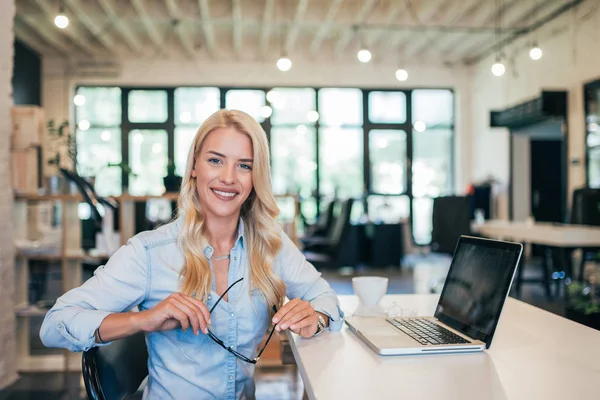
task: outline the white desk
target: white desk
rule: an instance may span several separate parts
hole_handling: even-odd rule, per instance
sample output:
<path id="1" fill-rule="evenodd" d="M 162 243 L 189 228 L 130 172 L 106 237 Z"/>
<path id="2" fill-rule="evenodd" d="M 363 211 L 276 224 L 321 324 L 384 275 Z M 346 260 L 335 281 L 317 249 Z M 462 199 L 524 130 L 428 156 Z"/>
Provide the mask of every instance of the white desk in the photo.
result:
<path id="1" fill-rule="evenodd" d="M 477 354 L 426 355 L 412 356 L 379 356 L 344 326 L 340 332 L 326 332 L 313 339 L 304 339 L 290 333 L 290 343 L 309 398 L 322 400 L 381 399 L 458 399 L 462 400 L 539 399 L 597 399 L 600 395 L 600 332 L 510 298 L 507 302 L 491 347 L 488 351 Z M 383 306 L 395 301 L 403 308 L 414 308 L 422 315 L 432 315 L 437 303 L 437 295 L 393 295 L 384 297 Z M 358 302 L 354 296 L 339 296 L 342 307 L 347 314 L 354 311 Z"/>
<path id="2" fill-rule="evenodd" d="M 570 247 L 574 248 L 589 247 L 600 247 L 600 227 L 576 225 L 545 223 L 541 222 L 533 223 L 494 220 L 479 224 L 473 224 L 472 229 L 484 236 L 492 238 L 502 238 L 508 240 L 552 246 L 557 247 Z"/>

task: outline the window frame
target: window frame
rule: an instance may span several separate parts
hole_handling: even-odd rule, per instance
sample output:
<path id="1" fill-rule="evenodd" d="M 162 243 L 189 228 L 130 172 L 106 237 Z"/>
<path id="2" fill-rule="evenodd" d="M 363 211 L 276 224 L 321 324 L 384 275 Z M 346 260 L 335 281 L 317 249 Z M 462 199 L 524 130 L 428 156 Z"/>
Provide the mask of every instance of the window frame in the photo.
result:
<path id="1" fill-rule="evenodd" d="M 457 103 L 455 89 L 446 87 L 377 88 L 373 87 L 360 87 L 344 85 L 322 86 L 292 85 L 258 86 L 181 85 L 174 86 L 122 85 L 109 84 L 105 85 L 80 84 L 75 86 L 74 92 L 83 87 L 117 87 L 121 89 L 121 141 L 122 163 L 129 164 L 129 132 L 138 129 L 164 129 L 167 133 L 167 154 L 169 159 L 174 160 L 175 144 L 175 104 L 174 97 L 175 89 L 183 87 L 196 88 L 209 87 L 218 88 L 220 92 L 219 99 L 219 108 L 225 108 L 226 93 L 231 90 L 261 90 L 265 92 L 265 98 L 268 91 L 275 88 L 295 88 L 299 89 L 308 88 L 315 90 L 315 102 L 316 110 L 320 112 L 319 93 L 321 89 L 337 88 L 342 89 L 359 89 L 362 93 L 363 129 L 363 183 L 367 190 L 365 195 L 390 196 L 407 196 L 409 201 L 409 212 L 408 219 L 411 229 L 412 243 L 416 244 L 413 231 L 413 206 L 414 198 L 412 189 L 413 136 L 414 132 L 412 116 L 412 92 L 416 90 L 449 90 L 452 94 L 453 118 L 451 123 L 442 127 L 451 131 L 450 145 L 451 149 L 449 157 L 451 166 L 449 187 L 454 191 L 455 178 L 456 112 Z M 377 193 L 373 190 L 371 157 L 369 153 L 369 135 L 372 130 L 402 130 L 406 132 L 406 161 L 405 165 L 406 183 L 405 189 L 402 193 L 394 194 Z M 167 121 L 160 123 L 129 122 L 129 93 L 133 90 L 165 90 L 167 94 Z M 406 119 L 404 123 L 385 123 L 371 122 L 369 118 L 369 96 L 370 92 L 404 92 L 406 103 Z M 317 217 L 321 211 L 319 205 L 322 198 L 319 176 L 321 167 L 319 142 L 322 128 L 328 126 L 320 123 L 320 119 L 313 124 L 315 131 L 316 177 L 315 194 L 314 198 L 317 204 Z M 267 136 L 268 141 L 271 142 L 271 117 L 267 117 L 260 124 Z M 127 188 L 129 183 L 129 175 L 122 170 L 122 188 Z M 73 120 L 77 121 L 77 108 L 73 106 Z M 366 211 L 368 206 L 364 196 L 364 206 Z M 587 166 L 588 150 L 586 146 L 586 164 Z M 273 107 L 267 98 L 266 105 Z M 587 167 L 585 179 L 589 179 Z M 600 88 L 600 81 L 595 82 Z M 276 126 L 287 126 L 285 123 Z"/>

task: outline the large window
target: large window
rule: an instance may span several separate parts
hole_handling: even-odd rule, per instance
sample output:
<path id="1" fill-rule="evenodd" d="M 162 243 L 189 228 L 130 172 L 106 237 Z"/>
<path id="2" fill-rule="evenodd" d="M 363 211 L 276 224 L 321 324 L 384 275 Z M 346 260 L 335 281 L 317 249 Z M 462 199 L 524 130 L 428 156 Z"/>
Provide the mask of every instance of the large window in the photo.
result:
<path id="1" fill-rule="evenodd" d="M 371 221 L 392 223 L 404 218 L 411 221 L 414 241 L 419 244 L 430 243 L 433 198 L 452 193 L 453 166 L 454 98 L 452 90 L 426 89 L 404 90 L 368 90 L 353 88 L 228 88 L 206 87 L 152 88 L 78 87 L 77 91 L 76 112 L 79 172 L 84 176 L 95 177 L 96 187 L 102 195 L 118 195 L 124 190 L 137 195 L 161 194 L 164 190 L 162 178 L 167 173 L 167 165 L 173 163 L 177 174 L 183 176 L 191 144 L 198 128 L 206 118 L 220 108 L 244 110 L 262 125 L 270 142 L 273 192 L 277 195 L 296 194 L 300 196 L 302 216 L 310 222 L 318 216 L 320 206 L 335 196 L 342 198 L 352 197 L 364 199 L 366 208 L 357 207 L 357 212 L 366 212 Z M 589 166 L 600 164 L 600 148 L 589 148 Z M 278 199 L 283 214 L 293 214 L 294 204 Z M 590 170 L 590 180 L 600 181 L 600 174 Z M 596 136 L 589 134 L 588 142 L 594 142 Z"/>
<path id="2" fill-rule="evenodd" d="M 592 83 L 585 85 L 586 130 L 587 133 L 586 138 L 587 180 L 587 185 L 592 188 L 600 188 L 600 80 Z"/>
<path id="3" fill-rule="evenodd" d="M 199 88 L 177 88 L 174 92 L 174 118 L 175 122 L 174 141 L 174 163 L 176 167 L 176 175 L 183 176 L 189 151 L 194 138 L 199 126 L 212 114 L 220 108 L 220 89 L 211 87 Z"/>
<path id="4" fill-rule="evenodd" d="M 309 88 L 273 88 L 265 95 L 272 110 L 270 136 L 272 175 L 273 190 L 275 194 L 282 195 L 292 193 L 298 193 L 302 200 L 302 213 L 307 220 L 314 221 L 317 215 L 317 205 L 314 197 L 317 191 L 316 116 L 316 90 Z"/>
<path id="5" fill-rule="evenodd" d="M 82 87 L 77 90 L 75 98 L 76 116 L 76 136 L 78 172 L 86 178 L 94 177 L 97 190 L 100 195 L 117 195 L 121 193 L 121 169 L 118 165 L 122 162 L 121 129 L 121 88 L 93 87 Z"/>
<path id="6" fill-rule="evenodd" d="M 412 96 L 412 164 L 413 224 L 413 235 L 417 243 L 424 244 L 431 242 L 431 231 L 433 198 L 452 193 L 452 152 L 454 121 L 454 104 L 453 93 L 449 90 L 413 90 Z"/>

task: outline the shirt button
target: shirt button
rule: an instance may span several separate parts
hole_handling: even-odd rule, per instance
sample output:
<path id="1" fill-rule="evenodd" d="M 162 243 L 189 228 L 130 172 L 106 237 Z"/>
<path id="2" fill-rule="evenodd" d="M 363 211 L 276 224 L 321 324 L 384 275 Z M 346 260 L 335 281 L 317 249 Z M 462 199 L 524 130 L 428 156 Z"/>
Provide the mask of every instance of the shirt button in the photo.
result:
<path id="1" fill-rule="evenodd" d="M 238 257 L 234 256 L 234 260 L 237 260 L 237 258 Z"/>
<path id="2" fill-rule="evenodd" d="M 229 375 L 229 380 L 233 380 L 233 375 Z"/>
<path id="3" fill-rule="evenodd" d="M 231 317 L 234 317 L 236 315 L 233 313 L 231 313 Z"/>
<path id="4" fill-rule="evenodd" d="M 212 300 L 210 299 L 212 298 L 210 294 L 208 297 L 208 300 Z"/>

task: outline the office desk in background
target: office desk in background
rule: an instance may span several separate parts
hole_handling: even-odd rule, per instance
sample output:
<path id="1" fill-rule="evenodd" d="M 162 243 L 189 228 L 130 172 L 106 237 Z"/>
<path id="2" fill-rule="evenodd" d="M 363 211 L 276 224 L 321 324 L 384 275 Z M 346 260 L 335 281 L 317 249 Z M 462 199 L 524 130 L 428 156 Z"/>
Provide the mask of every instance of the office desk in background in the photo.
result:
<path id="1" fill-rule="evenodd" d="M 548 246 L 553 247 L 570 248 L 600 247 L 600 227 L 592 226 L 550 223 L 541 222 L 531 223 L 511 221 L 488 221 L 481 224 L 472 224 L 472 230 L 490 238 L 498 238 Z"/>
<path id="2" fill-rule="evenodd" d="M 313 339 L 303 339 L 296 335 L 288 333 L 291 346 L 309 398 L 322 400 L 383 399 L 445 399 L 468 400 L 538 399 L 551 400 L 600 398 L 600 332 L 510 298 L 506 302 L 491 348 L 483 353 L 409 356 L 379 356 L 345 326 L 338 332 L 326 332 Z M 389 295 L 381 303 L 387 307 L 394 301 L 404 309 L 414 309 L 420 315 L 432 315 L 438 300 L 438 295 Z M 357 308 L 357 298 L 353 296 L 339 296 L 342 308 L 346 314 L 350 314 Z"/>

